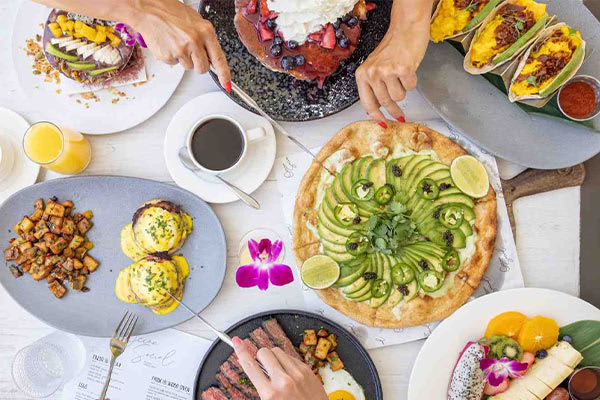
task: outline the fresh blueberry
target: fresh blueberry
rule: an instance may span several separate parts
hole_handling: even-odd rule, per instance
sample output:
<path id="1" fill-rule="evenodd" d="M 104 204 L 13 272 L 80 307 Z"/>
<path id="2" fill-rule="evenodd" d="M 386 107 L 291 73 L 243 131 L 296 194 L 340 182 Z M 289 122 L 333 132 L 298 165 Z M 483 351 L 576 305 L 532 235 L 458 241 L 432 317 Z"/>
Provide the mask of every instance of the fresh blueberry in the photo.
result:
<path id="1" fill-rule="evenodd" d="M 346 71 L 350 73 L 351 73 L 355 72 L 357 68 L 356 64 L 352 63 L 351 63 L 346 66 Z"/>
<path id="2" fill-rule="evenodd" d="M 347 23 L 353 16 L 350 14 L 348 14 L 344 16 L 341 19 L 341 20 L 343 23 Z"/>
<path id="3" fill-rule="evenodd" d="M 296 49 L 294 48 L 298 47 L 298 42 L 294 41 L 295 40 L 291 40 L 287 42 L 287 46 L 291 49 Z"/>
<path id="4" fill-rule="evenodd" d="M 344 36 L 344 32 L 343 29 L 339 28 L 335 30 L 335 35 L 337 39 L 338 37 L 338 39 Z"/>
<path id="5" fill-rule="evenodd" d="M 273 44 L 280 45 L 283 43 L 283 39 L 280 38 L 282 37 L 276 36 L 273 40 Z"/>
<path id="6" fill-rule="evenodd" d="M 349 44 L 349 40 L 346 36 L 342 36 L 342 37 L 338 39 L 338 45 L 342 48 L 347 48 Z"/>
<path id="7" fill-rule="evenodd" d="M 276 29 L 277 25 L 277 24 L 274 19 L 267 19 L 265 23 L 266 27 L 270 30 L 272 31 Z"/>
<path id="8" fill-rule="evenodd" d="M 281 66 L 284 70 L 288 71 L 294 68 L 295 64 L 295 62 L 294 57 L 290 56 L 284 56 L 281 60 Z"/>
<path id="9" fill-rule="evenodd" d="M 562 340 L 568 343 L 572 343 L 572 338 L 570 336 L 566 335 L 562 337 Z"/>
<path id="10" fill-rule="evenodd" d="M 546 350 L 538 350 L 535 355 L 535 357 L 539 359 L 543 359 L 547 357 L 548 353 Z"/>
<path id="11" fill-rule="evenodd" d="M 294 59 L 296 67 L 297 66 L 301 66 L 305 64 L 305 58 L 303 55 L 299 54 L 300 55 L 296 55 Z"/>
<path id="12" fill-rule="evenodd" d="M 281 45 L 275 44 L 273 44 L 270 48 L 270 53 L 274 56 L 278 56 L 281 54 L 282 50 Z"/>
<path id="13" fill-rule="evenodd" d="M 347 21 L 347 25 L 351 27 L 354 27 L 359 24 L 357 23 L 359 22 L 358 18 L 354 16 Z"/>
<path id="14" fill-rule="evenodd" d="M 341 24 L 341 20 L 338 18 L 339 19 L 332 24 L 333 25 L 335 29 L 339 29 Z"/>

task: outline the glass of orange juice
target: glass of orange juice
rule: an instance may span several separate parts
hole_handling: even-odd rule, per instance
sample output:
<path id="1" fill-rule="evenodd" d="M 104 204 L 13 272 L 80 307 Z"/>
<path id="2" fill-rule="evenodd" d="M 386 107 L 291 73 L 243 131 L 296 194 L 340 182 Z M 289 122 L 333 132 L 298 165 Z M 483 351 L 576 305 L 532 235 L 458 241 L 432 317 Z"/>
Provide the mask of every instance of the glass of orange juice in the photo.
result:
<path id="1" fill-rule="evenodd" d="M 91 159 L 91 148 L 88 140 L 80 133 L 64 127 L 60 127 L 50 122 L 43 121 L 32 124 L 25 134 L 23 140 L 23 145 L 24 151 L 28 158 L 34 162 L 48 169 L 61 174 L 72 175 L 80 173 L 88 166 Z"/>

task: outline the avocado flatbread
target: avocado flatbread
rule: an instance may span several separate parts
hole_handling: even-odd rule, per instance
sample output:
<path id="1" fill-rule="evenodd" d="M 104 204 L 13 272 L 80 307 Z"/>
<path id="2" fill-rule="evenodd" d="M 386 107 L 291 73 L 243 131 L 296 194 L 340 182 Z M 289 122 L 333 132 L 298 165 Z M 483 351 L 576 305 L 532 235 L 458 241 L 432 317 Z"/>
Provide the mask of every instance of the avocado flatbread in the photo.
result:
<path id="1" fill-rule="evenodd" d="M 421 125 L 388 122 L 389 128 L 384 130 L 370 120 L 351 124 L 337 133 L 320 152 L 304 177 L 298 192 L 294 213 L 293 245 L 298 267 L 308 258 L 317 254 L 327 254 L 341 265 L 341 275 L 333 288 L 316 291 L 324 301 L 344 314 L 368 326 L 399 328 L 419 325 L 445 318 L 467 301 L 479 283 L 489 264 L 496 238 L 496 196 L 491 186 L 485 198 L 471 199 L 452 184 L 448 167 L 456 157 L 467 154 L 464 149 L 444 136 Z M 373 245 L 368 252 L 361 252 L 364 243 L 358 236 L 366 236 Z M 320 166 L 319 162 L 324 163 L 336 176 L 332 176 Z M 381 193 L 393 193 L 393 199 L 382 198 Z"/>

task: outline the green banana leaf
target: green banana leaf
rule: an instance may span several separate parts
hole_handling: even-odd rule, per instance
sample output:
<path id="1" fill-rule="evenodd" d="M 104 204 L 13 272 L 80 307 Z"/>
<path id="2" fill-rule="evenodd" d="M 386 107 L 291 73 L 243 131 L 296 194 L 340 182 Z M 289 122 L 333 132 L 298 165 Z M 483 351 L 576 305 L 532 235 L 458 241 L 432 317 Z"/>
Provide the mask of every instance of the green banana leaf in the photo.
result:
<path id="1" fill-rule="evenodd" d="M 579 367 L 593 366 L 600 367 L 600 321 L 587 320 L 583 320 L 565 326 L 559 329 L 561 337 L 567 335 L 572 338 L 572 346 L 584 356 L 583 360 L 579 365 Z"/>

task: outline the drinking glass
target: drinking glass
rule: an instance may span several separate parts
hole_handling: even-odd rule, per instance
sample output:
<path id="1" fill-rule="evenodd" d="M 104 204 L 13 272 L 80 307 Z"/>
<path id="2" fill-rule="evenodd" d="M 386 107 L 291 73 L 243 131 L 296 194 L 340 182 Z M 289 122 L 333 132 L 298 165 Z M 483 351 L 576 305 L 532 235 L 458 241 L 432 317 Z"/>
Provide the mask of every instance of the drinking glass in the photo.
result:
<path id="1" fill-rule="evenodd" d="M 62 387 L 64 383 L 78 375 L 84 365 L 85 349 L 80 339 L 73 335 L 62 332 L 55 332 L 18 351 L 12 363 L 12 377 L 15 384 L 22 392 L 31 397 L 40 398 L 50 396 Z"/>
<path id="2" fill-rule="evenodd" d="M 43 167 L 61 174 L 72 175 L 80 173 L 88 166 L 91 159 L 91 148 L 88 140 L 80 133 L 65 127 L 60 127 L 52 123 L 46 121 L 42 121 L 31 125 L 24 135 L 23 142 L 23 148 L 25 153 L 29 159 Z"/>

